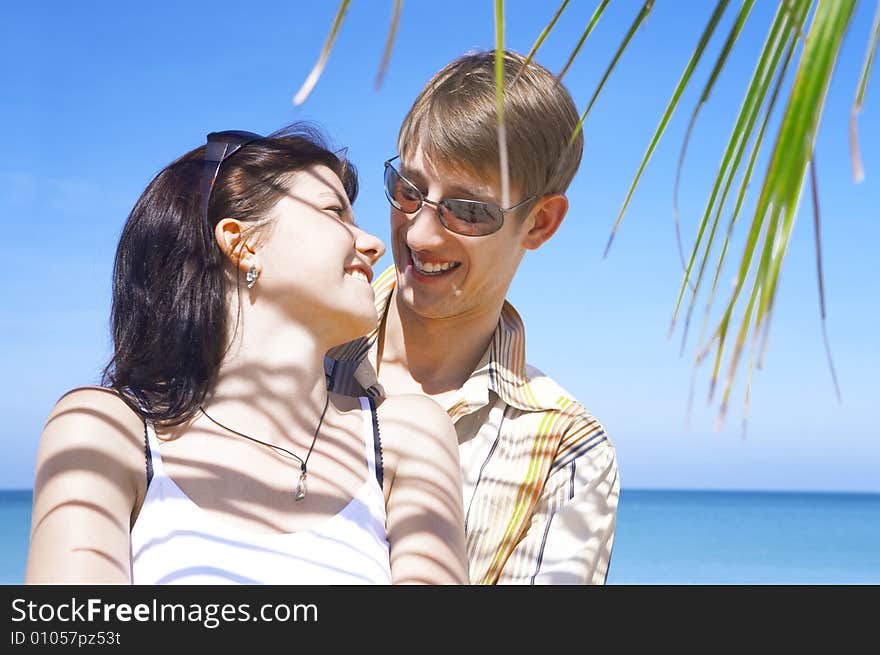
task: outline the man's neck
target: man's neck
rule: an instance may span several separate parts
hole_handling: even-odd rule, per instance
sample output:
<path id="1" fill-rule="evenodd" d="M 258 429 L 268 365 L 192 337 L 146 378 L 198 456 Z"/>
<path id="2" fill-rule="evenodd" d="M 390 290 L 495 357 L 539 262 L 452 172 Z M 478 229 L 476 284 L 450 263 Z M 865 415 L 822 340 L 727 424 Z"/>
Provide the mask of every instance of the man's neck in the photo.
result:
<path id="1" fill-rule="evenodd" d="M 377 367 L 379 380 L 388 395 L 404 393 L 419 393 L 433 397 L 441 406 L 448 407 L 456 398 L 461 387 L 474 371 L 489 346 L 498 322 L 503 302 L 498 306 L 464 316 L 440 319 L 428 319 L 420 316 L 398 301 L 396 288 L 389 300 L 389 306 L 380 333 Z"/>

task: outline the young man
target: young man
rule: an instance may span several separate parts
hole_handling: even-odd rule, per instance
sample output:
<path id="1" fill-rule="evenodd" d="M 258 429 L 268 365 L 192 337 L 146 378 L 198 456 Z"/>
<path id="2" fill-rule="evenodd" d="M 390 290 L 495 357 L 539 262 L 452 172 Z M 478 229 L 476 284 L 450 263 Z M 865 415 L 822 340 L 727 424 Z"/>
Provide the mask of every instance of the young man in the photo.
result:
<path id="1" fill-rule="evenodd" d="M 391 240 L 395 264 L 373 282 L 381 324 L 372 334 L 331 351 L 326 363 L 330 386 L 341 393 L 378 396 L 417 392 L 428 395 L 446 408 L 457 429 L 460 448 L 471 582 L 529 584 L 605 583 L 611 554 L 619 490 L 615 450 L 600 424 L 569 394 L 541 372 L 525 363 L 524 324 L 505 296 L 525 251 L 538 249 L 554 235 L 569 207 L 564 193 L 581 162 L 582 136 L 569 143 L 579 115 L 569 94 L 548 70 L 513 53 L 505 53 L 505 128 L 510 163 L 506 199 L 500 172 L 493 53 L 468 54 L 450 63 L 426 85 L 403 122 L 398 139 L 398 155 L 385 164 L 385 189 L 391 206 Z"/>

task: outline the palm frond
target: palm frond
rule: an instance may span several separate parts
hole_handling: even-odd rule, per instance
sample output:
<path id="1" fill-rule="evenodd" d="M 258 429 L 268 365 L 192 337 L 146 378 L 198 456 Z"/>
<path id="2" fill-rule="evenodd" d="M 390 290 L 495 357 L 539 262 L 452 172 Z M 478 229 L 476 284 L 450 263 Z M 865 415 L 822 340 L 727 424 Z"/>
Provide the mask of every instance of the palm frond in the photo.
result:
<path id="1" fill-rule="evenodd" d="M 617 63 L 621 56 L 628 46 L 638 28 L 645 21 L 653 6 L 655 0 L 646 0 L 642 8 L 622 41 L 599 83 L 587 107 L 583 113 L 570 138 L 570 143 L 573 143 L 581 129 L 586 118 L 604 86 L 604 85 Z"/>
<path id="2" fill-rule="evenodd" d="M 698 63 L 728 4 L 729 0 L 719 0 L 707 25 L 703 32 L 697 47 L 676 87 L 633 180 L 628 191 L 604 251 L 604 256 L 606 256 L 628 206 L 637 185 L 647 164 L 675 109 L 684 90 L 691 78 L 693 71 Z M 577 129 L 579 129 L 585 119 L 590 107 L 588 107 L 581 119 Z M 628 39 L 622 46 L 626 46 Z M 642 12 L 646 12 L 644 6 Z"/>
<path id="3" fill-rule="evenodd" d="M 394 0 L 391 23 L 379 71 L 376 78 L 375 87 L 380 88 L 388 65 L 396 36 L 402 5 L 402 0 Z"/>
<path id="4" fill-rule="evenodd" d="M 706 356 L 703 343 L 719 281 L 722 272 L 734 229 L 738 220 L 752 176 L 768 125 L 780 93 L 785 76 L 795 49 L 795 43 L 791 42 L 788 46 L 783 64 L 780 71 L 777 75 L 773 90 L 764 110 L 764 116 L 753 143 L 751 154 L 741 181 L 736 201 L 728 226 L 721 251 L 719 255 L 713 280 L 706 304 L 702 325 L 697 348 L 696 367 Z M 686 333 L 683 336 L 683 344 Z"/>
<path id="5" fill-rule="evenodd" d="M 810 178 L 814 219 L 814 230 L 817 268 L 817 276 L 823 337 L 828 363 L 838 402 L 842 401 L 840 389 L 837 378 L 827 332 L 827 320 L 824 287 L 824 278 L 822 262 L 821 233 L 821 226 L 818 185 L 818 178 L 814 156 L 810 163 Z"/>
<path id="6" fill-rule="evenodd" d="M 761 367 L 768 341 L 769 327 L 781 268 L 791 236 L 805 177 L 806 169 L 812 159 L 815 137 L 840 46 L 854 11 L 856 0 L 819 0 L 805 44 L 759 197 L 753 221 L 753 229 L 766 223 L 766 230 L 749 305 L 731 358 L 720 415 L 723 420 L 746 330 L 751 322 L 751 307 L 755 305 L 753 336 L 762 340 L 758 362 Z M 737 285 L 724 313 L 725 318 L 729 317 L 735 305 L 753 256 L 758 249 L 757 243 L 752 243 L 744 252 Z"/>
<path id="7" fill-rule="evenodd" d="M 858 115 L 861 113 L 866 89 L 878 43 L 880 39 L 880 1 L 878 1 L 867 51 L 857 87 L 855 98 L 851 112 L 850 125 L 850 143 L 852 163 L 856 182 L 861 182 L 864 178 L 864 172 L 858 147 L 857 123 Z"/>
<path id="8" fill-rule="evenodd" d="M 744 428 L 752 392 L 752 376 L 755 366 L 762 368 L 781 270 L 791 237 L 809 166 L 813 199 L 820 309 L 826 352 L 838 397 L 839 389 L 828 342 L 822 265 L 817 173 L 815 167 L 814 142 L 843 38 L 848 29 L 858 0 L 778 0 L 778 8 L 748 84 L 695 232 L 694 242 L 687 259 L 681 241 L 678 195 L 685 158 L 698 117 L 719 79 L 755 5 L 755 0 L 743 0 L 690 117 L 680 152 L 673 191 L 673 215 L 677 242 L 684 273 L 672 314 L 670 333 L 686 307 L 681 345 L 684 349 L 698 294 L 708 270 L 715 269 L 705 306 L 692 379 L 692 388 L 697 367 L 713 353 L 709 400 L 713 400 L 723 361 L 727 364 L 718 420 L 722 422 L 728 407 L 733 381 L 748 339 L 751 344 L 745 390 Z M 733 288 L 708 339 L 704 343 L 735 228 L 742 221 L 744 203 L 769 126 L 797 52 L 801 50 L 752 215 L 743 239 L 742 255 L 734 267 Z M 731 0 L 716 0 L 714 10 L 667 104 L 625 196 L 604 251 L 606 256 L 647 166 Z M 509 177 L 504 106 L 504 0 L 494 0 L 496 104 L 502 203 L 509 205 Z M 864 173 L 858 147 L 857 123 L 880 38 L 880 4 L 879 0 L 851 111 L 849 131 L 852 162 L 856 182 L 862 180 Z M 644 0 L 596 87 L 570 138 L 574 142 L 616 65 L 653 8 L 655 0 Z M 342 0 L 319 59 L 293 100 L 296 105 L 305 101 L 321 76 L 351 0 Z M 560 80 L 566 75 L 611 0 L 599 0 L 594 13 L 558 76 Z M 571 0 L 561 0 L 549 24 L 543 29 L 513 79 L 514 85 L 558 22 Z M 380 86 L 388 66 L 399 23 L 403 0 L 396 0 L 376 84 Z M 735 192 L 735 202 L 724 230 L 721 223 L 731 193 Z"/>
<path id="9" fill-rule="evenodd" d="M 809 8 L 809 0 L 804 0 L 798 4 L 800 11 L 794 16 L 788 7 L 779 6 L 745 95 L 740 112 L 725 154 L 725 160 L 729 161 L 734 144 L 748 136 L 744 128 L 753 112 L 759 108 L 768 85 L 775 75 L 777 82 L 752 154 L 740 191 L 735 211 L 730 223 L 710 296 L 707 301 L 707 315 L 713 301 L 715 290 L 734 225 L 737 219 L 755 160 L 760 150 L 761 141 L 787 67 L 796 44 L 796 39 Z M 729 303 L 709 344 L 716 342 L 715 360 L 710 380 L 709 401 L 713 399 L 719 375 L 732 314 L 733 306 Z M 744 259 L 735 281 L 734 297 L 738 297 L 748 276 L 751 257 L 762 235 L 768 229 L 761 218 L 752 222 L 746 240 Z M 710 196 L 708 208 L 701 223 L 701 228 L 705 227 L 714 198 Z M 717 193 L 726 165 L 717 176 L 713 194 Z M 683 281 L 673 320 L 680 306 L 681 299 L 687 284 Z M 781 71 L 778 62 L 783 50 L 788 51 Z M 692 263 L 695 258 L 699 246 L 697 242 L 692 253 Z M 697 362 L 706 356 L 698 353 Z M 690 267 L 685 274 L 685 281 L 689 277 Z M 754 294 L 749 304 L 754 306 Z"/>
<path id="10" fill-rule="evenodd" d="M 808 7 L 808 0 L 802 0 L 799 4 L 800 13 L 794 16 L 780 7 L 767 38 L 756 68 L 748 86 L 734 127 L 723 155 L 720 167 L 698 228 L 697 235 L 684 275 L 670 326 L 670 334 L 674 329 L 684 295 L 690 284 L 691 296 L 683 332 L 682 345 L 686 340 L 691 316 L 705 269 L 710 256 L 716 230 L 732 183 L 739 169 L 742 158 L 773 79 L 781 81 L 788 67 L 796 41 L 796 31 L 805 18 Z M 703 254 L 695 280 L 691 285 L 694 265 L 701 250 Z M 709 228 L 705 245 L 701 242 L 708 226 Z M 780 67 L 780 60 L 787 49 L 788 53 Z M 714 218 L 709 226 L 710 218 L 714 212 Z"/>
<path id="11" fill-rule="evenodd" d="M 571 0 L 564 0 L 556 12 L 552 20 L 544 29 L 530 50 L 522 66 L 513 81 L 514 85 L 519 78 L 523 70 L 527 68 L 546 38 L 552 30 L 564 10 Z"/>
<path id="12" fill-rule="evenodd" d="M 504 65 L 504 0 L 495 0 L 495 33 L 496 37 L 495 62 L 497 128 L 499 147 L 499 167 L 502 187 L 501 192 L 503 205 L 510 206 L 509 189 L 509 171 L 507 147 L 506 132 L 503 109 Z"/>
<path id="13" fill-rule="evenodd" d="M 602 0 L 595 11 L 577 44 L 557 78 L 561 81 L 576 58 L 586 40 L 594 28 L 609 2 L 609 0 Z"/>
<path id="14" fill-rule="evenodd" d="M 690 137 L 701 108 L 708 100 L 715 83 L 724 67 L 731 51 L 738 38 L 753 7 L 755 0 L 745 0 L 735 22 L 730 31 L 724 45 L 689 121 L 685 136 L 680 153 L 673 190 L 673 214 L 677 246 L 683 269 L 686 269 L 679 225 L 678 193 L 684 161 Z"/>
<path id="15" fill-rule="evenodd" d="M 299 105 L 304 103 L 317 83 L 325 67 L 345 14 L 350 4 L 350 0 L 342 0 L 329 34 L 316 64 L 306 79 L 299 91 L 295 95 L 293 99 L 293 105 Z"/>

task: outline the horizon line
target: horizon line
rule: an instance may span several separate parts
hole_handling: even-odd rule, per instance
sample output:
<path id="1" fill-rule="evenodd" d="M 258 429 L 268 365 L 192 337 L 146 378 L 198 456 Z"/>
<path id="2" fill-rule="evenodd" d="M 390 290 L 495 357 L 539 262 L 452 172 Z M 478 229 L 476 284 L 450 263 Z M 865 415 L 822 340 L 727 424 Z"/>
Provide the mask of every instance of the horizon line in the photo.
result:
<path id="1" fill-rule="evenodd" d="M 707 493 L 771 494 L 784 494 L 845 495 L 880 495 L 880 490 L 842 490 L 802 489 L 755 489 L 733 488 L 695 488 L 673 487 L 621 487 L 620 492 L 657 492 L 690 493 L 698 492 Z M 33 493 L 33 487 L 0 488 L 0 493 L 4 492 Z"/>

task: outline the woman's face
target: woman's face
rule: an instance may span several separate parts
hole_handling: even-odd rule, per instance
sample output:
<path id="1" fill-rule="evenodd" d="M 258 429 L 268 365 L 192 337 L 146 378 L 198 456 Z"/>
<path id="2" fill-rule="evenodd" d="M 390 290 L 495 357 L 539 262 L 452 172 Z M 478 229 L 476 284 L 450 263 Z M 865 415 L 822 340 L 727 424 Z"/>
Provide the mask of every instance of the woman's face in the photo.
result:
<path id="1" fill-rule="evenodd" d="M 373 276 L 372 266 L 386 249 L 380 240 L 357 226 L 341 180 L 332 170 L 323 165 L 316 165 L 293 174 L 283 182 L 286 192 L 270 212 L 270 220 L 255 249 L 259 262 L 260 274 L 255 290 L 258 294 L 256 302 L 273 302 L 281 311 L 308 325 L 330 345 L 336 345 L 365 334 L 377 326 L 377 318 L 371 281 Z"/>

